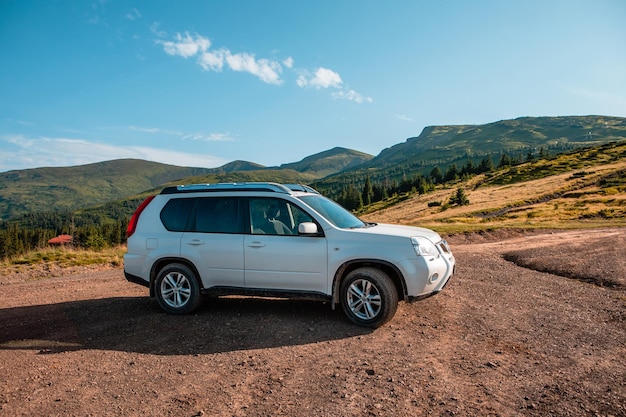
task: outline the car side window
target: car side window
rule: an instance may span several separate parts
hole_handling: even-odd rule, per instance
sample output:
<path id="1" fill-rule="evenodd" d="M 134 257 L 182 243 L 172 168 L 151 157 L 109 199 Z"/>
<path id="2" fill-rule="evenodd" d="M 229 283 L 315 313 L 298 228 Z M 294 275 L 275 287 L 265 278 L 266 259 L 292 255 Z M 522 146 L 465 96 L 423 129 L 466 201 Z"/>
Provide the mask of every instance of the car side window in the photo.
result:
<path id="1" fill-rule="evenodd" d="M 251 234 L 258 234 L 283 235 L 298 235 L 298 225 L 303 222 L 312 221 L 311 217 L 299 208 L 287 201 L 281 199 L 271 198 L 251 198 L 249 201 Z"/>
<path id="2" fill-rule="evenodd" d="M 182 232 L 186 230 L 187 224 L 195 203 L 196 198 L 176 198 L 170 200 L 163 208 L 160 214 L 161 221 L 167 230 L 172 231 Z"/>
<path id="3" fill-rule="evenodd" d="M 205 198 L 198 198 L 198 203 L 196 209 L 195 226 L 194 230 L 197 232 L 208 233 L 242 233 L 242 222 L 239 213 L 239 199 L 235 197 L 207 197 Z"/>

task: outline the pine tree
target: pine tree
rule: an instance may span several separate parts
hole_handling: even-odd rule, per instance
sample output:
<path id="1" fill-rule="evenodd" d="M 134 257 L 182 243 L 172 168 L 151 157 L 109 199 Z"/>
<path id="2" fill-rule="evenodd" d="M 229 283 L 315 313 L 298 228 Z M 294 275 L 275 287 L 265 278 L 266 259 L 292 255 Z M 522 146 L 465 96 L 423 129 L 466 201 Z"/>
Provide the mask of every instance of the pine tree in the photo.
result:
<path id="1" fill-rule="evenodd" d="M 506 154 L 503 153 L 501 156 L 498 166 L 498 168 L 508 167 L 511 166 L 511 161 L 510 157 Z"/>
<path id="2" fill-rule="evenodd" d="M 491 156 L 485 156 L 481 161 L 478 169 L 479 173 L 483 173 L 492 171 L 494 169 L 493 162 L 491 158 Z"/>
<path id="3" fill-rule="evenodd" d="M 442 182 L 443 180 L 443 174 L 439 166 L 437 164 L 431 171 L 429 175 L 430 178 L 433 183 L 437 184 Z"/>
<path id="4" fill-rule="evenodd" d="M 457 165 L 453 163 L 446 171 L 445 175 L 444 176 L 444 180 L 445 182 L 454 181 L 459 179 L 459 172 L 456 166 Z"/>
<path id="5" fill-rule="evenodd" d="M 462 187 L 458 187 L 456 192 L 452 197 L 451 195 L 450 202 L 448 202 L 452 205 L 457 205 L 461 206 L 470 204 L 469 200 L 466 195 Z"/>
<path id="6" fill-rule="evenodd" d="M 365 184 L 362 193 L 362 202 L 364 206 L 370 205 L 373 201 L 373 196 L 374 194 L 372 185 L 369 174 L 366 177 Z"/>

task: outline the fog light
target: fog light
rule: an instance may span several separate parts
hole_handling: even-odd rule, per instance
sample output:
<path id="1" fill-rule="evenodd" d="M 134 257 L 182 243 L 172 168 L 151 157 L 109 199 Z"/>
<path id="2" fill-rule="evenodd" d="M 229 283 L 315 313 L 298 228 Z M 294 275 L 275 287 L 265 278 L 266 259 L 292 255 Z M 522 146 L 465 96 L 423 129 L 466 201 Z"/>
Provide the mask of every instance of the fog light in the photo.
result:
<path id="1" fill-rule="evenodd" d="M 429 280 L 431 284 L 432 283 L 438 280 L 439 278 L 439 277 L 438 273 L 434 273 L 430 278 Z"/>

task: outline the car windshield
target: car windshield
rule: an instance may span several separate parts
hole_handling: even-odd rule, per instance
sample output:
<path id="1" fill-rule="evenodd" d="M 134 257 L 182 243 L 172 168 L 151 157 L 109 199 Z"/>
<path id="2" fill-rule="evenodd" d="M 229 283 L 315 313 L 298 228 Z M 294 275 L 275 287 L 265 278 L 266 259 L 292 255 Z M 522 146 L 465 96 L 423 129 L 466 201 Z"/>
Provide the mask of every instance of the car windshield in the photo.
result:
<path id="1" fill-rule="evenodd" d="M 337 203 L 325 197 L 318 195 L 306 195 L 299 198 L 338 228 L 359 228 L 365 227 L 369 226 Z"/>

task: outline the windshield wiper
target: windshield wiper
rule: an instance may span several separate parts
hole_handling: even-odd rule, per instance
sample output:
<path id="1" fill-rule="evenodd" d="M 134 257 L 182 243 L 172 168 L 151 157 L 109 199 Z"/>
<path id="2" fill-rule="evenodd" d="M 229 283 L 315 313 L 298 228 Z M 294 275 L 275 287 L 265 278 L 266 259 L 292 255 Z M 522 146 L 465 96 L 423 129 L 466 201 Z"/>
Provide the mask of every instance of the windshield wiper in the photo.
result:
<path id="1" fill-rule="evenodd" d="M 372 227 L 377 225 L 377 223 L 365 222 L 364 221 L 361 225 L 357 225 L 349 227 L 349 229 L 354 229 L 367 228 Z"/>

